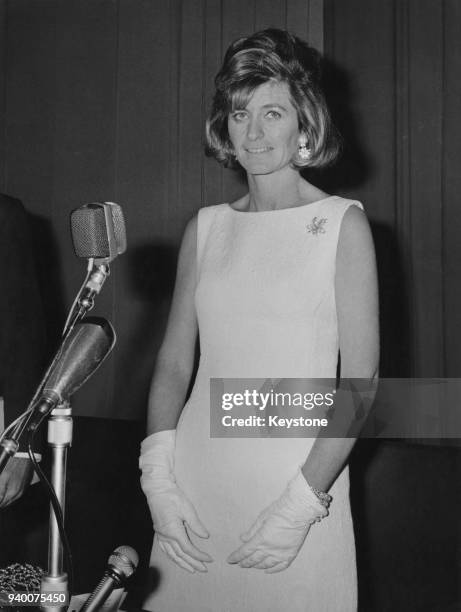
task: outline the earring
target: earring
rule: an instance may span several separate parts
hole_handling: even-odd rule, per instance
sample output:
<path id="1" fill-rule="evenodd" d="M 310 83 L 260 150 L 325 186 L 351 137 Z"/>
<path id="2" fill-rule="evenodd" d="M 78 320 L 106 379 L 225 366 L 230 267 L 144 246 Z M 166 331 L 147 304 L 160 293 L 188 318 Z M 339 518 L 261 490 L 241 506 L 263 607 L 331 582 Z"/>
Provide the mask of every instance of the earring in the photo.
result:
<path id="1" fill-rule="evenodd" d="M 301 160 L 306 161 L 310 158 L 312 152 L 310 148 L 307 147 L 307 141 L 308 140 L 304 139 L 299 143 L 298 150 L 298 155 Z"/>

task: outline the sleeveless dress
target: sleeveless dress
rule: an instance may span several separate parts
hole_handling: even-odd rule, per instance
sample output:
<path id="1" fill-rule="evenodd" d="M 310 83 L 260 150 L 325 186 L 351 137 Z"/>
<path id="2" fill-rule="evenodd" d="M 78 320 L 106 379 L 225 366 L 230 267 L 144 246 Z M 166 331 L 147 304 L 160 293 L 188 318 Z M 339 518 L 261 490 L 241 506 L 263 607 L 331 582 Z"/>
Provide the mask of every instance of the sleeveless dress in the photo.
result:
<path id="1" fill-rule="evenodd" d="M 357 587 L 354 537 L 349 500 L 349 478 L 347 465 L 329 491 L 333 497 L 329 516 L 312 526 L 297 557 L 286 571 L 266 575 L 263 570 L 241 568 L 226 562 L 227 556 L 242 544 L 238 537 L 251 526 L 261 511 L 280 496 L 299 465 L 303 464 L 315 440 L 308 438 L 210 438 L 210 378 L 335 378 L 338 358 L 338 334 L 334 287 L 336 251 L 342 217 L 350 205 L 362 206 L 358 202 L 332 196 L 314 203 L 293 208 L 259 212 L 238 212 L 225 203 L 200 209 L 198 218 L 196 304 L 201 352 L 199 368 L 191 395 L 183 410 L 177 427 L 175 469 L 177 483 L 190 499 L 211 535 L 208 540 L 191 535 L 194 544 L 214 557 L 206 572 L 190 574 L 173 563 L 158 547 L 155 538 L 150 561 L 152 576 L 149 595 L 142 608 L 158 612 L 350 612 L 357 610 Z"/>

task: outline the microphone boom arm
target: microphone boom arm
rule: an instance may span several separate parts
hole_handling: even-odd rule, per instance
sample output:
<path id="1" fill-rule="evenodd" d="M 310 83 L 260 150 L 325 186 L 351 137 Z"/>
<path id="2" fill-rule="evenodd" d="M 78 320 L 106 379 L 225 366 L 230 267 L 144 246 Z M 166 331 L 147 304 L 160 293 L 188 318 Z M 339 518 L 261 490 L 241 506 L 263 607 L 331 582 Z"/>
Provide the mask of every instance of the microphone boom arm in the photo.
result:
<path id="1" fill-rule="evenodd" d="M 64 336 L 73 329 L 74 325 L 82 319 L 94 306 L 94 299 L 100 292 L 105 281 L 110 274 L 109 263 L 97 263 L 92 269 L 79 292 L 75 300 L 67 319 L 64 331 Z"/>

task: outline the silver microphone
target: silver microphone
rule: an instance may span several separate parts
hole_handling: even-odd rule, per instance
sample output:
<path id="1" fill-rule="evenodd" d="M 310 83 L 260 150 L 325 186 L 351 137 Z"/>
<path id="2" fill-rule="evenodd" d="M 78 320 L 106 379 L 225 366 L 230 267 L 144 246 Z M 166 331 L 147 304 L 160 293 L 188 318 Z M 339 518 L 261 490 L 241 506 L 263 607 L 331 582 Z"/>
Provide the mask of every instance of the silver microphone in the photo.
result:
<path id="1" fill-rule="evenodd" d="M 119 255 L 126 251 L 127 245 L 124 215 L 120 205 L 110 202 L 93 202 L 73 210 L 70 215 L 72 239 L 75 253 L 78 257 L 93 260 L 92 269 L 82 290 L 79 301 L 86 312 L 93 307 L 95 297 L 99 294 L 104 283 L 109 274 L 109 263 Z"/>
<path id="2" fill-rule="evenodd" d="M 113 552 L 109 558 L 107 568 L 102 579 L 88 598 L 79 612 L 96 612 L 105 602 L 115 588 L 119 588 L 127 578 L 133 574 L 137 567 L 139 559 L 138 555 L 132 547 L 128 546 L 120 546 Z"/>
<path id="3" fill-rule="evenodd" d="M 76 255 L 81 258 L 94 258 L 97 265 L 110 263 L 113 259 L 126 250 L 127 245 L 124 215 L 120 205 L 110 202 L 96 203 L 87 204 L 73 210 L 70 215 L 72 239 Z"/>
<path id="4" fill-rule="evenodd" d="M 59 404 L 69 399 L 86 381 L 102 363 L 111 351 L 116 341 L 115 331 L 110 323 L 103 318 L 89 317 L 76 325 L 62 344 L 45 381 L 38 401 L 28 422 L 28 431 L 33 430 L 38 426 L 44 416 L 48 414 Z"/>
<path id="5" fill-rule="evenodd" d="M 46 375 L 46 379 L 42 386 L 32 409 L 21 423 L 17 425 L 14 431 L 9 438 L 3 438 L 0 443 L 0 475 L 8 461 L 17 451 L 21 437 L 26 433 L 36 430 L 44 418 L 56 407 L 61 403 L 68 400 L 88 379 L 102 363 L 111 351 L 116 341 L 116 336 L 112 325 L 106 320 L 102 318 L 90 317 L 77 324 L 62 343 Z"/>

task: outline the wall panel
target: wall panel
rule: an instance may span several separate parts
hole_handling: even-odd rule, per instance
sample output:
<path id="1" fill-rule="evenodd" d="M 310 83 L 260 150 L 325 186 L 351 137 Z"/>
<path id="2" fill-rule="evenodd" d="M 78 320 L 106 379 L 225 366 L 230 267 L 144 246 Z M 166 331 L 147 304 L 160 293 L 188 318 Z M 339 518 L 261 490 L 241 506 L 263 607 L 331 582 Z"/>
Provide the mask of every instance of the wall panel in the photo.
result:
<path id="1" fill-rule="evenodd" d="M 286 4 L 285 0 L 258 0 L 255 4 L 255 10 L 254 29 L 257 30 L 263 29 L 267 27 L 276 26 L 282 24 L 286 24 Z"/>
<path id="2" fill-rule="evenodd" d="M 4 78 L 5 88 L 2 100 L 5 110 L 5 120 L 2 144 L 5 149 L 3 190 L 29 202 L 37 215 L 49 215 L 52 197 L 53 151 L 55 116 L 55 57 L 56 53 L 55 40 L 56 3 L 52 0 L 46 0 L 39 5 L 23 0 L 7 4 L 5 31 L 4 43 L 5 65 Z"/>
<path id="3" fill-rule="evenodd" d="M 372 227 L 377 255 L 380 295 L 381 333 L 381 372 L 383 376 L 409 376 L 408 349 L 409 335 L 408 331 L 409 321 L 405 296 L 406 278 L 402 248 L 407 239 L 400 241 L 398 217 L 400 210 L 398 203 L 397 168 L 402 165 L 397 156 L 396 126 L 399 116 L 396 110 L 395 83 L 396 76 L 394 28 L 395 13 L 393 2 L 350 0 L 346 2 L 327 2 L 325 16 L 325 52 L 329 62 L 328 89 L 334 117 L 344 141 L 342 159 L 326 179 L 325 189 L 334 191 L 344 196 L 358 199 L 363 203 Z"/>
<path id="4" fill-rule="evenodd" d="M 5 148 L 6 142 L 5 138 L 6 118 L 6 81 L 7 59 L 7 10 L 7 0 L 1 0 L 0 3 L 0 181 L 1 189 L 4 190 L 5 174 Z"/>
<path id="5" fill-rule="evenodd" d="M 443 98 L 444 104 L 442 138 L 444 145 L 442 153 L 442 189 L 444 206 L 442 210 L 443 277 L 445 358 L 445 376 L 459 377 L 461 369 L 461 344 L 458 331 L 461 327 L 461 284 L 460 280 L 461 244 L 461 208 L 460 204 L 461 182 L 460 164 L 461 156 L 461 123 L 458 119 L 461 106 L 461 81 L 459 77 L 461 70 L 461 4 L 456 0 L 446 0 L 444 4 L 444 47 L 443 52 L 444 64 Z"/>
<path id="6" fill-rule="evenodd" d="M 325 0 L 325 44 L 327 55 L 351 89 L 341 89 L 341 78 L 336 79 L 336 96 L 341 98 L 341 90 L 352 93 L 342 99 L 351 103 L 354 142 L 346 122 L 341 126 L 348 141 L 356 146 L 345 150 L 352 163 L 339 168 L 338 191 L 363 199 L 371 222 L 376 246 L 379 272 L 381 323 L 381 376 L 458 377 L 461 370 L 460 330 L 461 292 L 459 283 L 461 214 L 459 206 L 461 135 L 458 117 L 461 104 L 459 77 L 461 70 L 461 15 L 459 2 L 432 0 Z M 457 506 L 459 499 L 459 449 L 447 448 L 460 442 L 429 439 L 426 445 L 383 441 L 359 441 L 351 462 L 351 495 L 355 520 L 359 580 L 359 610 L 456 610 L 459 606 L 459 511 L 443 518 L 428 537 L 424 522 L 432 505 L 431 497 L 435 487 L 440 498 L 447 492 Z M 428 484 L 433 473 L 435 485 Z"/>
<path id="7" fill-rule="evenodd" d="M 220 67 L 223 51 L 223 32 L 222 9 L 221 3 L 215 2 L 205 2 L 204 40 L 205 44 L 204 63 L 204 104 L 205 108 L 209 109 L 211 105 L 212 97 L 214 93 L 214 79 Z M 215 162 L 213 158 L 205 157 L 203 164 L 203 191 L 202 198 L 204 202 L 210 203 L 217 203 L 222 202 L 224 197 L 223 190 L 223 168 Z"/>
<path id="8" fill-rule="evenodd" d="M 351 0 L 346 3 L 330 0 L 326 4 L 326 21 L 325 34 L 327 54 L 349 87 L 344 98 L 353 111 L 350 122 L 344 121 L 342 127 L 346 142 L 346 160 L 353 160 L 340 177 L 338 188 L 341 193 L 351 194 L 363 200 L 372 223 L 378 256 L 382 329 L 382 374 L 398 376 L 456 376 L 461 368 L 461 354 L 458 335 L 461 294 L 456 281 L 459 258 L 458 238 L 460 223 L 457 195 L 459 184 L 456 168 L 460 158 L 460 135 L 457 117 L 461 99 L 457 76 L 461 69 L 459 42 L 460 17 L 458 3 L 417 0 L 387 2 Z M 336 96 L 340 97 L 341 88 L 337 85 Z"/>
<path id="9" fill-rule="evenodd" d="M 178 173 L 178 192 L 176 200 L 171 202 L 169 208 L 170 222 L 172 227 L 177 227 L 177 219 L 183 215 L 192 216 L 201 200 L 202 196 L 202 180 L 204 133 L 203 128 L 206 116 L 206 110 L 204 106 L 204 68 L 205 34 L 204 30 L 205 8 L 199 0 L 193 2 L 183 3 L 179 27 L 180 45 L 180 54 L 178 62 L 178 73 L 179 77 L 177 93 L 179 110 L 178 115 L 178 160 L 179 164 Z M 197 27 L 190 26 L 197 23 Z"/>
<path id="10" fill-rule="evenodd" d="M 412 269 L 413 291 L 412 309 L 415 329 L 414 340 L 414 367 L 419 376 L 442 376 L 444 351 L 442 295 L 443 280 L 441 239 L 442 235 L 442 212 L 443 206 L 441 173 L 442 169 L 443 65 L 443 52 L 442 4 L 430 0 L 409 2 L 409 95 L 410 180 L 410 200 L 407 204 L 411 210 L 411 233 L 409 240 L 412 247 Z M 432 34 L 428 38 L 428 26 Z"/>
<path id="11" fill-rule="evenodd" d="M 286 28 L 302 38 L 306 39 L 311 26 L 310 22 L 313 18 L 310 14 L 310 6 L 314 4 L 313 2 L 296 1 L 298 2 L 286 2 Z M 323 30 L 320 30 L 321 38 L 321 45 L 316 48 L 323 49 Z M 323 18 L 323 9 L 321 14 Z"/>
<path id="12" fill-rule="evenodd" d="M 63 257 L 57 246 L 58 237 L 61 230 L 53 219 L 54 183 L 54 151 L 56 108 L 56 33 L 57 3 L 53 0 L 45 0 L 39 4 L 20 0 L 13 3 L 5 3 L 5 35 L 2 40 L 5 54 L 5 62 L 3 76 L 5 85 L 3 102 L 5 110 L 2 143 L 5 152 L 1 188 L 4 193 L 20 198 L 31 213 L 37 254 L 37 266 L 41 276 L 40 288 L 47 305 L 45 314 L 50 347 L 57 341 L 56 321 L 63 321 L 65 300 L 63 295 L 64 271 Z M 69 231 L 66 225 L 64 234 L 69 241 Z"/>
<path id="13" fill-rule="evenodd" d="M 127 253 L 117 259 L 112 267 L 119 271 L 120 279 L 116 288 L 115 313 L 119 340 L 113 357 L 117 374 L 114 383 L 115 402 L 109 415 L 122 414 L 128 417 L 140 416 L 146 403 L 149 379 L 153 366 L 153 360 L 160 341 L 160 331 L 164 325 L 169 296 L 163 278 L 174 273 L 174 244 L 169 221 L 169 205 L 177 199 L 178 150 L 178 115 L 177 86 L 178 38 L 177 21 L 179 13 L 179 2 L 151 2 L 122 0 L 119 4 L 117 71 L 117 110 L 116 177 L 117 199 L 123 207 L 126 219 L 128 244 Z"/>
<path id="14" fill-rule="evenodd" d="M 65 303 L 70 304 L 84 277 L 87 262 L 76 260 L 69 236 L 69 211 L 85 202 L 115 200 L 116 87 L 117 66 L 116 61 L 118 4 L 112 0 L 103 0 L 97 3 L 71 0 L 65 3 L 56 3 L 56 78 L 53 166 L 53 204 L 52 217 L 59 252 L 65 263 L 63 288 Z M 113 405 L 114 362 L 111 358 L 101 368 L 89 384 L 83 387 L 75 403 L 89 414 L 108 413 Z M 108 282 L 98 298 L 94 313 L 103 315 L 112 320 L 115 297 L 116 266 L 112 266 L 114 282 Z"/>

